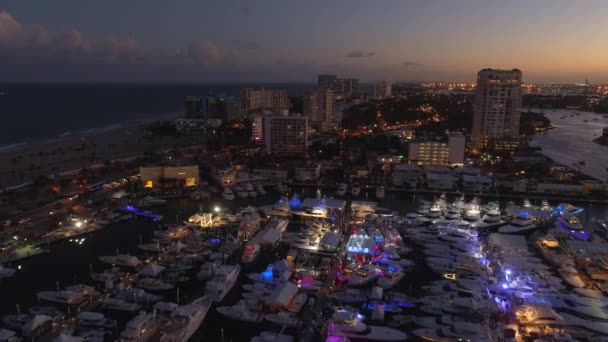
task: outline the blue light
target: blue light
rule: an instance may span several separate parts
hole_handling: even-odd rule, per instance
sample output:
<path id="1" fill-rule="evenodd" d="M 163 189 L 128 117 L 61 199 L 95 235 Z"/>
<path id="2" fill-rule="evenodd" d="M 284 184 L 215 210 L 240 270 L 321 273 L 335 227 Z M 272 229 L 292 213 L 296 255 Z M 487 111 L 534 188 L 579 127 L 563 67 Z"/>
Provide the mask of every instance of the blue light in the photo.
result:
<path id="1" fill-rule="evenodd" d="M 529 216 L 529 212 L 525 211 L 520 211 L 519 215 L 523 217 L 527 217 Z"/>
<path id="2" fill-rule="evenodd" d="M 137 212 L 139 209 L 137 207 L 130 205 L 125 205 L 120 208 L 123 210 L 129 212 Z"/>
<path id="3" fill-rule="evenodd" d="M 398 269 L 399 268 L 393 267 L 388 267 L 388 271 L 392 272 L 396 272 Z"/>
<path id="4" fill-rule="evenodd" d="M 299 209 L 302 207 L 302 203 L 299 198 L 297 194 L 293 194 L 295 195 L 289 200 L 289 204 L 290 208 L 295 209 Z"/>
<path id="5" fill-rule="evenodd" d="M 504 283 L 501 285 L 503 289 L 508 289 L 509 285 L 508 287 L 508 284 Z"/>
<path id="6" fill-rule="evenodd" d="M 511 275 L 512 273 L 513 272 L 509 269 L 506 269 L 505 272 L 506 275 Z"/>
<path id="7" fill-rule="evenodd" d="M 555 208 L 559 211 L 562 211 L 564 209 L 562 205 L 559 205 Z"/>

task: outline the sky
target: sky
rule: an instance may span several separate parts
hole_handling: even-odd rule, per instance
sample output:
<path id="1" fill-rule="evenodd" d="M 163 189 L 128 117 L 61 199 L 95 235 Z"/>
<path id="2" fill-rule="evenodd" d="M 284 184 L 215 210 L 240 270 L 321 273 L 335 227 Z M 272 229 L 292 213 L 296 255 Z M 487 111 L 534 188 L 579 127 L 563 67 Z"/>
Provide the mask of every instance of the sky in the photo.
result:
<path id="1" fill-rule="evenodd" d="M 192 0 L 115 0 L 93 1 L 71 0 L 0 0 L 0 81 L 47 82 L 315 82 L 317 74 L 328 73 L 357 78 L 365 82 L 382 80 L 401 81 L 474 81 L 478 70 L 486 67 L 523 69 L 525 82 L 608 82 L 608 0 L 508 0 L 421 0 L 417 1 L 399 0 L 301 0 L 214 1 Z"/>

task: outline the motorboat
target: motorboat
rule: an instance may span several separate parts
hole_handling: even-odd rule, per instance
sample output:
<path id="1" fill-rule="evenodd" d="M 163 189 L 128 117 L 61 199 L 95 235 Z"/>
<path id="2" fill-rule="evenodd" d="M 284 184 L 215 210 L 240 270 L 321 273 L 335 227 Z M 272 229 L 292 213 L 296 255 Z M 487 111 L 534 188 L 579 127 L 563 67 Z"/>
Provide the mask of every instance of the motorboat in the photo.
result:
<path id="1" fill-rule="evenodd" d="M 290 328 L 299 328 L 302 324 L 302 320 L 296 317 L 293 313 L 285 312 L 279 312 L 275 314 L 268 314 L 264 315 L 264 320 L 278 326 Z"/>
<path id="2" fill-rule="evenodd" d="M 28 309 L 28 313 L 34 315 L 42 315 L 51 317 L 54 323 L 55 322 L 59 322 L 65 319 L 65 316 L 63 311 L 56 307 L 52 306 L 35 306 Z"/>
<path id="3" fill-rule="evenodd" d="M 585 229 L 579 218 L 575 215 L 571 214 L 565 214 L 556 219 L 556 226 L 560 229 L 564 230 L 570 234 L 570 235 L 583 240 L 587 240 L 590 236 L 588 231 L 585 231 Z"/>
<path id="4" fill-rule="evenodd" d="M 149 305 L 150 303 L 154 303 L 158 302 L 163 299 L 163 296 L 155 294 L 147 293 L 143 289 L 134 287 L 130 287 L 120 291 L 116 293 L 116 297 L 130 302 L 137 302 L 137 303 Z"/>
<path id="5" fill-rule="evenodd" d="M 578 271 L 571 265 L 565 265 L 557 269 L 560 276 L 570 285 L 576 288 L 582 288 L 586 285 L 579 275 Z"/>
<path id="6" fill-rule="evenodd" d="M 381 270 L 378 268 L 370 265 L 366 265 L 355 270 L 348 280 L 348 286 L 353 287 L 357 287 L 366 285 L 374 281 L 380 276 Z"/>
<path id="7" fill-rule="evenodd" d="M 158 325 L 155 321 L 155 316 L 153 313 L 149 313 L 141 312 L 136 316 L 126 323 L 125 327 L 119 337 L 119 341 L 132 342 L 146 342 L 153 336 L 157 333 L 158 329 Z"/>
<path id="8" fill-rule="evenodd" d="M 221 315 L 231 319 L 233 319 L 250 323 L 259 323 L 263 321 L 264 315 L 259 312 L 251 310 L 242 303 L 237 304 L 232 306 L 225 306 L 217 307 L 216 311 Z"/>
<path id="9" fill-rule="evenodd" d="M 117 298 L 106 297 L 101 302 L 101 307 L 107 310 L 126 312 L 135 312 L 141 309 L 141 305 L 136 304 L 127 302 L 124 300 Z"/>
<path id="10" fill-rule="evenodd" d="M 339 309 L 333 313 L 331 323 L 329 324 L 328 339 L 332 336 L 338 337 L 342 336 L 359 341 L 404 341 L 408 338 L 406 334 L 396 329 L 382 326 L 367 325 L 361 322 L 358 318 L 358 314 L 344 309 Z"/>
<path id="11" fill-rule="evenodd" d="M 7 329 L 0 328 L 0 342 L 21 342 L 22 340 L 21 338 L 17 336 L 15 332 Z"/>
<path id="12" fill-rule="evenodd" d="M 142 263 L 137 257 L 127 254 L 121 254 L 123 255 L 111 256 L 100 256 L 99 259 L 100 261 L 116 266 L 128 268 L 134 268 L 138 266 Z"/>
<path id="13" fill-rule="evenodd" d="M 2 267 L 2 265 L 0 265 L 0 279 L 12 277 L 15 272 L 17 271 L 13 270 L 15 269 Z"/>
<path id="14" fill-rule="evenodd" d="M 518 215 L 507 225 L 498 229 L 500 233 L 510 234 L 514 234 L 526 232 L 537 228 L 532 219 L 527 211 L 520 211 Z"/>
<path id="15" fill-rule="evenodd" d="M 240 265 L 221 265 L 216 271 L 213 279 L 207 282 L 205 287 L 206 293 L 214 302 L 221 302 L 226 295 L 234 286 L 238 278 L 241 269 Z"/>
<path id="16" fill-rule="evenodd" d="M 346 289 L 345 291 L 335 292 L 330 295 L 330 298 L 341 304 L 353 304 L 362 303 L 367 301 L 367 295 L 363 291 L 356 289 Z"/>
<path id="17" fill-rule="evenodd" d="M 224 187 L 222 194 L 222 196 L 225 200 L 229 200 L 230 201 L 234 200 L 235 196 L 233 191 L 229 188 L 228 187 Z"/>
<path id="18" fill-rule="evenodd" d="M 399 283 L 405 276 L 405 271 L 400 268 L 388 267 L 388 268 L 378 280 L 377 285 L 384 289 L 389 289 L 393 287 Z"/>
<path id="19" fill-rule="evenodd" d="M 261 246 L 259 242 L 255 241 L 252 240 L 247 243 L 244 249 L 241 260 L 242 263 L 249 263 L 253 261 L 257 256 L 261 250 Z"/>
<path id="20" fill-rule="evenodd" d="M 204 296 L 199 298 L 187 305 L 179 306 L 170 314 L 169 321 L 164 324 L 160 327 L 161 333 L 160 342 L 187 342 L 201 325 L 205 318 L 212 304 L 211 298 L 207 296 Z"/>
<path id="21" fill-rule="evenodd" d="M 285 281 L 289 279 L 293 273 L 293 269 L 291 264 L 283 259 L 272 264 L 269 264 L 265 270 L 259 273 L 252 273 L 248 274 L 248 278 L 252 281 L 262 283 L 275 285 Z"/>
<path id="22" fill-rule="evenodd" d="M 346 194 L 347 190 L 347 184 L 345 183 L 340 183 L 336 192 L 337 195 L 340 196 L 344 196 Z"/>
<path id="23" fill-rule="evenodd" d="M 384 198 L 385 196 L 385 190 L 384 186 L 378 186 L 376 189 L 376 198 L 380 199 L 380 200 Z"/>
<path id="24" fill-rule="evenodd" d="M 23 336 L 32 340 L 32 341 L 51 330 L 53 326 L 53 321 L 50 316 L 42 315 L 20 314 L 10 314 L 2 317 L 2 323 L 9 328 L 20 332 Z"/>
<path id="25" fill-rule="evenodd" d="M 460 210 L 458 209 L 454 206 L 449 206 L 446 211 L 446 212 L 444 216 L 444 220 L 451 221 L 460 220 L 462 216 Z"/>
<path id="26" fill-rule="evenodd" d="M 500 210 L 497 208 L 490 208 L 490 210 L 486 212 L 483 216 L 482 220 L 479 222 L 475 222 L 471 227 L 478 229 L 490 229 L 498 227 L 504 225 L 505 223 L 501 218 Z"/>
<path id="27" fill-rule="evenodd" d="M 76 317 L 77 324 L 80 326 L 105 329 L 110 330 L 115 330 L 117 323 L 116 321 L 105 317 L 102 313 L 89 311 L 84 311 L 79 313 Z"/>
<path id="28" fill-rule="evenodd" d="M 170 283 L 164 282 L 162 280 L 154 278 L 143 278 L 137 281 L 137 286 L 143 289 L 151 291 L 165 291 L 173 289 L 175 285 Z"/>
<path id="29" fill-rule="evenodd" d="M 38 300 L 52 303 L 65 305 L 76 306 L 80 306 L 85 304 L 86 300 L 85 296 L 81 293 L 72 291 L 42 291 L 35 294 Z"/>

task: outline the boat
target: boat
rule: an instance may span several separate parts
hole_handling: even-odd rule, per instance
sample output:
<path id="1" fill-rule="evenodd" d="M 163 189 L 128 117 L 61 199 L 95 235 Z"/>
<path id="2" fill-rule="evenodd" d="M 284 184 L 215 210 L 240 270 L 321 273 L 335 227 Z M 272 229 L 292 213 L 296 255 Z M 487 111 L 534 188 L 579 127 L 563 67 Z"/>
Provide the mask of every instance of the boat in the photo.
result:
<path id="1" fill-rule="evenodd" d="M 361 188 L 359 184 L 358 183 L 354 183 L 351 188 L 351 195 L 354 196 L 358 196 L 360 194 L 361 190 Z"/>
<path id="2" fill-rule="evenodd" d="M 134 287 L 130 287 L 116 293 L 116 297 L 130 302 L 137 302 L 137 303 L 149 305 L 150 303 L 154 303 L 158 302 L 163 299 L 163 296 L 155 294 L 147 293 L 143 289 Z"/>
<path id="3" fill-rule="evenodd" d="M 101 307 L 107 310 L 117 311 L 130 312 L 135 312 L 141 309 L 141 305 L 136 304 L 127 302 L 124 300 L 117 298 L 106 297 L 101 302 Z"/>
<path id="4" fill-rule="evenodd" d="M 244 188 L 238 185 L 237 184 L 234 188 L 234 192 L 236 192 L 237 196 L 240 198 L 247 198 L 249 194 Z"/>
<path id="5" fill-rule="evenodd" d="M 230 188 L 226 187 L 224 187 L 224 189 L 222 193 L 222 197 L 226 200 L 232 201 L 233 199 L 234 201 L 235 196 L 233 192 Z"/>
<path id="6" fill-rule="evenodd" d="M 155 316 L 153 313 L 149 313 L 141 312 L 136 316 L 126 323 L 125 327 L 119 337 L 119 341 L 127 342 L 145 342 L 149 340 L 158 330 L 158 325 L 155 321 Z"/>
<path id="7" fill-rule="evenodd" d="M 198 329 L 204 320 L 212 304 L 211 298 L 207 296 L 203 296 L 189 304 L 177 307 L 171 314 L 168 322 L 164 324 L 160 327 L 161 333 L 160 342 L 187 342 Z"/>
<path id="8" fill-rule="evenodd" d="M 114 331 L 116 327 L 117 323 L 116 321 L 105 317 L 102 313 L 96 312 L 87 311 L 83 311 L 78 314 L 76 318 L 77 322 L 79 326 L 105 329 Z"/>
<path id="9" fill-rule="evenodd" d="M 206 295 L 210 297 L 214 302 L 221 302 L 226 295 L 234 286 L 238 278 L 241 269 L 240 265 L 222 265 L 216 270 L 214 278 L 206 283 L 205 289 L 206 291 Z"/>
<path id="10" fill-rule="evenodd" d="M 243 303 L 239 303 L 233 306 L 222 306 L 217 308 L 216 310 L 219 314 L 228 318 L 246 322 L 251 323 L 259 323 L 263 321 L 264 317 L 260 312 L 254 311 L 245 306 Z"/>
<path id="11" fill-rule="evenodd" d="M 348 286 L 355 287 L 367 285 L 377 279 L 380 275 L 381 271 L 377 268 L 370 265 L 366 265 L 355 270 L 348 280 Z"/>
<path id="12" fill-rule="evenodd" d="M 12 277 L 15 272 L 17 271 L 13 270 L 15 269 L 2 267 L 2 265 L 0 265 L 0 279 Z"/>
<path id="13" fill-rule="evenodd" d="M 405 272 L 402 268 L 388 267 L 388 269 L 383 272 L 383 276 L 378 279 L 377 283 L 381 288 L 385 289 L 389 289 L 395 286 L 400 281 L 405 277 Z"/>
<path id="14" fill-rule="evenodd" d="M 155 198 L 149 195 L 145 197 L 140 201 L 139 206 L 143 207 L 158 206 L 166 205 L 167 201 L 163 199 Z"/>
<path id="15" fill-rule="evenodd" d="M 43 315 L 51 317 L 51 319 L 55 322 L 59 322 L 65 319 L 65 316 L 63 311 L 58 308 L 51 306 L 36 306 L 28 308 L 28 313 L 32 314 L 33 315 Z"/>
<path id="16" fill-rule="evenodd" d="M 112 256 L 100 256 L 99 259 L 100 261 L 116 266 L 130 268 L 135 268 L 141 264 L 141 260 L 134 256 L 127 254 Z"/>
<path id="17" fill-rule="evenodd" d="M 20 314 L 15 314 L 13 315 L 6 315 L 2 317 L 2 323 L 9 328 L 20 332 L 23 336 L 28 338 L 33 341 L 53 328 L 53 321 L 50 316 L 42 315 Z"/>
<path id="18" fill-rule="evenodd" d="M 252 190 L 253 191 L 249 191 L 248 194 L 248 196 L 252 198 L 256 198 L 258 194 L 257 192 Z"/>
<path id="19" fill-rule="evenodd" d="M 336 192 L 337 195 L 340 196 L 344 196 L 346 194 L 347 190 L 347 184 L 345 183 L 340 183 Z"/>
<path id="20" fill-rule="evenodd" d="M 380 199 L 380 200 L 384 198 L 385 196 L 385 190 L 384 186 L 380 186 L 376 188 L 376 198 Z"/>
<path id="21" fill-rule="evenodd" d="M 347 289 L 344 291 L 331 293 L 330 297 L 331 299 L 338 302 L 340 304 L 353 304 L 362 303 L 367 301 L 367 295 L 363 291 L 356 289 Z"/>
<path id="22" fill-rule="evenodd" d="M 160 280 L 155 278 L 142 278 L 137 282 L 137 286 L 143 289 L 151 291 L 166 291 L 174 288 L 176 286 L 172 284 Z"/>
<path id="23" fill-rule="evenodd" d="M 0 328 L 0 342 L 21 342 L 22 340 L 21 338 L 17 336 L 15 332 L 7 329 L 4 329 Z"/>
<path id="24" fill-rule="evenodd" d="M 261 247 L 260 243 L 256 241 L 250 240 L 246 245 L 242 255 L 241 262 L 244 263 L 250 263 L 256 258 L 260 251 Z"/>
<path id="25" fill-rule="evenodd" d="M 251 192 L 249 191 L 254 191 L 253 185 L 250 183 L 245 183 L 243 187 L 246 191 Z"/>
<path id="26" fill-rule="evenodd" d="M 200 267 L 200 271 L 198 272 L 197 276 L 199 280 L 204 281 L 208 280 L 214 277 L 215 273 L 217 270 L 222 264 L 220 261 L 216 260 L 214 261 L 207 261 Z"/>
<path id="27" fill-rule="evenodd" d="M 293 328 L 299 328 L 302 324 L 302 320 L 298 318 L 293 314 L 288 312 L 279 312 L 275 314 L 268 314 L 264 315 L 264 320 L 271 323 L 282 327 Z"/>
<path id="28" fill-rule="evenodd" d="M 82 293 L 71 291 L 41 291 L 36 294 L 37 300 L 53 303 L 65 305 L 76 306 L 85 305 L 86 299 Z"/>
<path id="29" fill-rule="evenodd" d="M 532 219 L 527 211 L 522 211 L 507 225 L 498 229 L 500 233 L 510 234 L 514 234 L 526 232 L 535 229 L 536 225 L 534 224 Z"/>
<path id="30" fill-rule="evenodd" d="M 346 337 L 358 341 L 405 341 L 408 337 L 405 333 L 393 328 L 381 326 L 367 325 L 361 322 L 358 318 L 358 314 L 344 309 L 339 309 L 333 313 L 331 322 L 329 325 L 328 338 L 333 337 Z"/>
<path id="31" fill-rule="evenodd" d="M 505 224 L 505 222 L 501 219 L 501 215 L 498 206 L 490 208 L 484 215 L 480 222 L 476 222 L 470 226 L 474 228 L 479 229 L 489 229 L 496 228 Z"/>
<path id="32" fill-rule="evenodd" d="M 257 184 L 255 188 L 256 192 L 261 195 L 266 195 L 267 193 L 261 184 Z"/>

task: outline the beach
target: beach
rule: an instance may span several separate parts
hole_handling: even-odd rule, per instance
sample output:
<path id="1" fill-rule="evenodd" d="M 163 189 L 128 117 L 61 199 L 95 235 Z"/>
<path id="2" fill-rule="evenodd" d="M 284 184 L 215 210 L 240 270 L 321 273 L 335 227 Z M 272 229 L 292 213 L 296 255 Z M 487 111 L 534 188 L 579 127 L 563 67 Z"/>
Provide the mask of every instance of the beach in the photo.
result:
<path id="1" fill-rule="evenodd" d="M 117 162 L 144 155 L 145 153 L 162 151 L 168 149 L 201 144 L 201 136 L 151 136 L 147 133 L 143 124 L 137 123 L 111 126 L 76 134 L 67 134 L 44 142 L 36 143 L 19 144 L 0 150 L 0 188 L 9 188 L 25 184 L 40 176 L 52 177 L 67 173 L 76 173 L 83 168 L 97 168 L 109 162 Z"/>

